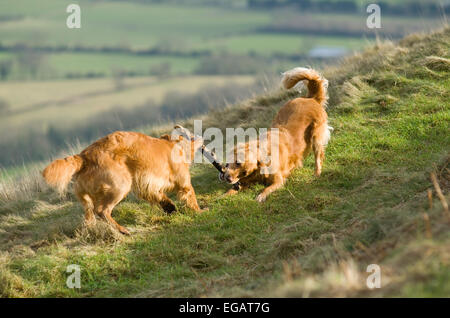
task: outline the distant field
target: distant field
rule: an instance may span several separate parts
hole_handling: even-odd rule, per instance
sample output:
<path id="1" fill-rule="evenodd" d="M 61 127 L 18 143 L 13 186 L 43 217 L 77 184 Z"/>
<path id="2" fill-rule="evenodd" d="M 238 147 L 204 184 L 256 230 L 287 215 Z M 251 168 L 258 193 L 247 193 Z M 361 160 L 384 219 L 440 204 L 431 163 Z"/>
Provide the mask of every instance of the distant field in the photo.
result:
<path id="1" fill-rule="evenodd" d="M 294 17 L 301 20 L 304 13 L 298 11 L 276 10 L 254 10 L 180 5 L 142 4 L 134 2 L 95 2 L 83 0 L 79 1 L 82 12 L 82 29 L 70 30 L 65 25 L 66 14 L 65 9 L 67 4 L 57 0 L 26 1 L 27 7 L 12 0 L 6 0 L 0 3 L 0 16 L 13 16 L 16 20 L 0 22 L 0 39 L 3 44 L 12 44 L 20 42 L 29 44 L 50 45 L 62 44 L 91 46 L 96 47 L 118 45 L 135 49 L 140 49 L 157 46 L 168 48 L 173 50 L 186 51 L 204 47 L 213 47 L 224 42 L 226 47 L 232 48 L 236 45 L 244 45 L 243 51 L 249 49 L 258 50 L 265 38 L 254 34 L 257 29 Z M 359 22 L 361 30 L 365 28 L 366 12 L 359 15 L 307 13 L 308 16 L 326 25 L 331 23 L 336 29 L 349 22 Z M 436 25 L 437 20 L 420 17 L 410 18 L 398 17 L 386 17 L 382 20 L 387 24 L 400 21 L 412 28 L 419 26 Z M 271 36 L 265 43 L 264 50 L 276 50 L 292 43 L 292 38 L 283 36 L 277 37 Z M 347 42 L 341 38 L 339 44 L 347 47 Z M 326 41 L 330 38 L 318 36 L 319 41 Z"/>
<path id="2" fill-rule="evenodd" d="M 14 0 L 7 0 L 0 3 L 0 9 L 1 15 L 18 16 L 17 20 L 2 22 L 0 26 L 0 38 L 3 43 L 30 42 L 44 44 L 82 44 L 91 46 L 112 45 L 121 44 L 136 48 L 148 47 L 161 41 L 172 40 L 178 42 L 180 46 L 185 45 L 189 46 L 191 41 L 203 41 L 204 38 L 220 36 L 247 31 L 270 22 L 270 13 L 244 10 L 229 10 L 220 8 L 153 4 L 144 5 L 139 3 L 77 1 L 80 5 L 82 12 L 82 28 L 77 30 L 69 30 L 64 23 L 68 15 L 64 10 L 72 2 L 55 0 L 31 1 L 26 1 L 26 5 Z"/>
<path id="3" fill-rule="evenodd" d="M 71 53 L 54 53 L 45 55 L 43 69 L 39 76 L 54 78 L 61 78 L 69 76 L 85 76 L 89 74 L 96 76 L 110 76 L 116 71 L 123 70 L 141 75 L 147 75 L 155 68 L 163 64 L 168 64 L 170 73 L 176 75 L 193 74 L 202 59 L 198 57 L 183 57 L 159 55 L 155 56 L 109 53 Z M 310 50 L 317 46 L 334 47 L 343 47 L 349 51 L 358 50 L 372 42 L 364 39 L 324 36 L 318 37 L 297 35 L 269 34 L 249 34 L 220 38 L 195 46 L 197 50 L 223 51 L 235 54 L 245 55 L 251 53 L 255 53 L 259 55 L 268 57 L 278 53 L 286 55 L 301 54 L 307 55 Z M 11 59 L 14 54 L 1 52 L 0 61 Z M 17 78 L 19 71 L 18 66 L 14 65 L 16 73 L 12 78 Z"/>
<path id="4" fill-rule="evenodd" d="M 203 49 L 224 50 L 235 53 L 246 54 L 253 52 L 262 55 L 268 55 L 276 53 L 289 54 L 307 54 L 310 50 L 316 46 L 339 47 L 344 47 L 350 50 L 355 50 L 360 49 L 369 44 L 371 41 L 361 38 L 336 37 L 326 36 L 312 36 L 296 34 L 269 34 L 260 33 L 256 34 L 251 34 L 239 35 L 215 39 L 196 46 Z"/>
<path id="5" fill-rule="evenodd" d="M 159 103 L 167 93 L 173 91 L 189 93 L 195 92 L 207 84 L 222 85 L 231 82 L 245 84 L 250 84 L 255 80 L 252 76 L 188 76 L 163 79 L 152 77 L 144 77 L 128 78 L 123 81 L 124 89 L 116 91 L 114 82 L 109 78 L 81 80 L 47 81 L 9 82 L 0 85 L 0 97 L 9 104 L 9 113 L 3 115 L 0 119 L 0 132 L 4 132 L 12 129 L 17 131 L 25 127 L 44 127 L 50 124 L 57 127 L 68 127 L 74 125 L 81 120 L 89 118 L 99 112 L 115 107 L 130 109 L 149 100 Z"/>
<path id="6" fill-rule="evenodd" d="M 49 56 L 49 65 L 60 74 L 76 73 L 80 73 L 84 74 L 90 72 L 101 73 L 110 76 L 113 71 L 122 69 L 139 73 L 148 73 L 151 68 L 166 62 L 171 65 L 170 71 L 175 74 L 191 74 L 198 64 L 198 59 L 185 57 L 143 56 L 138 56 L 123 54 L 100 54 L 78 53 L 63 53 L 61 54 L 53 54 Z"/>
<path id="7" fill-rule="evenodd" d="M 337 47 L 348 51 L 360 49 L 372 42 L 359 35 L 360 30 L 365 30 L 366 13 L 357 14 L 307 13 L 283 9 L 269 10 L 178 4 L 164 4 L 117 1 L 96 1 L 80 0 L 82 25 L 81 29 L 67 29 L 65 22 L 68 15 L 65 10 L 69 2 L 56 0 L 24 1 L 4 0 L 0 4 L 0 33 L 0 44 L 8 46 L 22 44 L 29 46 L 47 46 L 54 47 L 62 45 L 71 50 L 78 47 L 101 50 L 110 47 L 132 50 L 157 49 L 162 51 L 182 53 L 186 56 L 165 54 L 142 56 L 124 53 L 86 52 L 75 51 L 52 53 L 45 52 L 37 78 L 63 78 L 69 76 L 110 76 L 114 70 L 124 70 L 146 76 L 152 67 L 168 63 L 172 74 L 193 74 L 202 57 L 188 54 L 206 49 L 212 54 L 225 51 L 234 54 L 247 55 L 252 52 L 268 58 L 274 54 L 305 55 L 315 47 Z M 434 27 L 441 24 L 440 20 L 421 17 L 382 17 L 382 32 L 395 32 L 406 33 Z M 15 53 L 0 52 L 0 60 L 13 59 L 15 63 L 10 79 L 19 79 L 32 77 L 19 67 L 17 60 L 19 56 Z M 350 35 L 339 35 L 332 32 L 344 33 L 348 31 Z"/>

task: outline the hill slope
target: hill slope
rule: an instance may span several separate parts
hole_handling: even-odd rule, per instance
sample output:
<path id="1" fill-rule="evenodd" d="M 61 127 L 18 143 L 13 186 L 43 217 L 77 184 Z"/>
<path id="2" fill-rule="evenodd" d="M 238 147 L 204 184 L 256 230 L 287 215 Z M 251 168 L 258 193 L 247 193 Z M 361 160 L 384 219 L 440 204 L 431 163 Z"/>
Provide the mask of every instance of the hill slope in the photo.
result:
<path id="1" fill-rule="evenodd" d="M 396 44 L 382 43 L 324 72 L 330 83 L 330 105 L 328 109 L 331 124 L 335 129 L 327 151 L 323 174 L 320 178 L 314 178 L 311 158 L 290 177 L 285 187 L 275 193 L 262 205 L 253 200 L 263 186 L 256 186 L 232 198 L 221 197 L 228 187 L 219 182 L 213 167 L 202 165 L 192 167 L 193 183 L 201 205 L 209 207 L 209 212 L 199 215 L 185 209 L 174 215 L 165 215 L 160 209 L 130 197 L 115 209 L 115 218 L 135 233 L 130 237 L 122 237 L 100 222 L 96 228 L 88 230 L 81 226 L 83 213 L 81 207 L 72 196 L 62 200 L 32 178 L 2 190 L 0 209 L 0 296 L 339 296 L 448 296 L 450 292 L 450 216 L 444 210 L 429 177 L 432 171 L 448 199 L 449 182 L 450 56 L 450 28 L 429 35 L 413 35 Z M 277 91 L 205 117 L 203 127 L 267 127 L 279 107 L 298 93 Z M 66 288 L 66 267 L 69 263 L 81 265 L 81 290 Z M 369 290 L 366 286 L 368 264 L 379 264 L 381 268 L 381 289 Z M 427 199 L 427 190 L 432 190 L 432 197 Z"/>

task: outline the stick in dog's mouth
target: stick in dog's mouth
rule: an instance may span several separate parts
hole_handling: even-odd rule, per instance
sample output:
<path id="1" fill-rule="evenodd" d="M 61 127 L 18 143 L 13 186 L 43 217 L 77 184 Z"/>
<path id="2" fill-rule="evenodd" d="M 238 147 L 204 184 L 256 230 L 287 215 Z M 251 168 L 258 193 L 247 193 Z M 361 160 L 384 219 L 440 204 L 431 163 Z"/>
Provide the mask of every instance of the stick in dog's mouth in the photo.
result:
<path id="1" fill-rule="evenodd" d="M 217 161 L 217 159 L 212 151 L 208 150 L 205 145 L 202 145 L 201 150 L 202 153 L 213 166 L 219 171 L 219 178 L 221 181 L 225 181 L 224 174 L 225 170 L 224 166 Z M 240 189 L 240 185 L 239 181 L 233 184 L 232 183 L 233 189 L 238 190 Z"/>
<path id="2" fill-rule="evenodd" d="M 201 150 L 202 153 L 208 160 L 219 172 L 219 179 L 223 181 L 225 181 L 226 180 L 222 177 L 225 171 L 225 169 L 221 163 L 219 163 L 213 152 L 208 149 L 207 149 L 205 145 L 202 145 Z M 188 140 L 192 139 L 192 138 L 182 126 L 178 125 L 177 124 L 174 128 L 182 135 Z M 240 185 L 239 181 L 233 184 L 232 183 L 233 189 L 238 190 L 240 189 Z"/>

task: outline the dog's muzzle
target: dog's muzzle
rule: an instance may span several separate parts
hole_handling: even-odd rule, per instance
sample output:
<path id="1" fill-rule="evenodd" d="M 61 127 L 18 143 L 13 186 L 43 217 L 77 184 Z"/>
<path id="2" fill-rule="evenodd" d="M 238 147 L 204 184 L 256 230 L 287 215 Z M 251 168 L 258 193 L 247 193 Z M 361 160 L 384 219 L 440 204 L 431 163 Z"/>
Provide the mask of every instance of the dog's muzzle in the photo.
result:
<path id="1" fill-rule="evenodd" d="M 230 176 L 226 177 L 224 172 L 219 172 L 219 180 L 224 181 L 230 184 L 233 184 L 231 180 L 231 177 Z"/>
<path id="2" fill-rule="evenodd" d="M 231 184 L 234 190 L 239 191 L 241 187 L 240 182 L 238 181 L 234 183 L 231 183 L 231 180 L 227 179 L 224 174 L 223 172 L 219 172 L 219 180 L 222 181 L 229 182 L 227 183 Z"/>

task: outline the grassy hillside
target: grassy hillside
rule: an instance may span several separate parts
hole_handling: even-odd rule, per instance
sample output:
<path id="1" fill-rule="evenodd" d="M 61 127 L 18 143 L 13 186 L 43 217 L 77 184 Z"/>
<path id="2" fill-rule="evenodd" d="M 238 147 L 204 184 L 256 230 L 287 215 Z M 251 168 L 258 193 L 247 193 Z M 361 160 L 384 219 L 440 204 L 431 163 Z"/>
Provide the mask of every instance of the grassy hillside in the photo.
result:
<path id="1" fill-rule="evenodd" d="M 100 221 L 95 228 L 87 229 L 82 226 L 83 210 L 72 195 L 61 199 L 43 186 L 40 178 L 32 173 L 26 179 L 3 185 L 0 190 L 0 295 L 12 297 L 63 296 L 130 296 L 147 297 L 172 296 L 448 296 L 450 292 L 450 215 L 442 208 L 450 186 L 449 164 L 450 76 L 450 28 L 429 35 L 413 35 L 396 44 L 382 43 L 346 60 L 340 65 L 323 71 L 330 82 L 330 102 L 328 110 L 331 124 L 335 129 L 327 151 L 323 174 L 320 178 L 313 178 L 313 164 L 310 157 L 304 168 L 295 170 L 284 188 L 276 192 L 262 205 L 254 199 L 263 186 L 256 186 L 231 198 L 221 197 L 228 187 L 218 181 L 216 171 L 206 164 L 192 167 L 193 183 L 201 206 L 209 206 L 209 211 L 199 215 L 180 206 L 180 212 L 169 216 L 156 207 L 131 197 L 119 205 L 113 213 L 118 221 L 133 231 L 132 237 L 120 236 Z M 267 94 L 204 117 L 204 127 L 267 127 L 280 106 L 299 93 L 274 90 Z M 365 286 L 368 264 L 381 265 L 382 288 L 371 291 Z M 65 284 L 68 264 L 81 265 L 81 289 L 68 289 Z M 435 187 L 429 179 L 432 172 L 438 177 Z M 442 200 L 438 199 L 438 186 L 444 193 Z"/>

